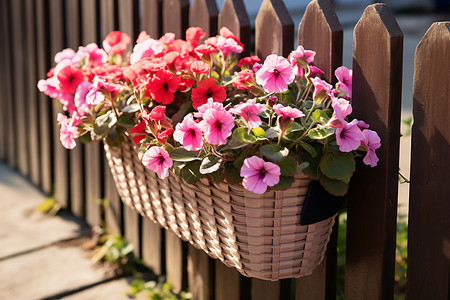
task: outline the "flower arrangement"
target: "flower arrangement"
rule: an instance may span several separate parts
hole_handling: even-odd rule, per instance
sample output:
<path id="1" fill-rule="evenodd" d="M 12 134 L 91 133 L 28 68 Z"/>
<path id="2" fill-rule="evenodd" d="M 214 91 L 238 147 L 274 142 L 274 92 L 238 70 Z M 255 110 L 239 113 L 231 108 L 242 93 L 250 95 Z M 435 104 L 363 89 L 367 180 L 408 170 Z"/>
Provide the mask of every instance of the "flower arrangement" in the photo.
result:
<path id="1" fill-rule="evenodd" d="M 188 183 L 194 183 L 204 177 L 216 182 L 226 181 L 231 184 L 242 184 L 246 190 L 261 194 L 270 189 L 288 189 L 296 175 L 302 172 L 321 183 L 328 192 L 335 195 L 345 195 L 350 179 L 355 169 L 355 157 L 364 153 L 363 163 L 374 167 L 378 161 L 375 150 L 381 146 L 379 137 L 364 121 L 348 119 L 351 112 L 352 72 L 343 66 L 335 70 L 338 84 L 333 86 L 320 78 L 322 71 L 313 65 L 315 53 L 300 46 L 286 58 L 271 53 L 262 63 L 256 55 L 238 59 L 238 54 L 244 50 L 242 43 L 226 28 L 220 29 L 220 35 L 204 39 L 206 34 L 199 28 L 191 27 L 186 32 L 186 40 L 176 39 L 173 33 L 167 33 L 157 41 L 142 31 L 131 53 L 124 54 L 131 40 L 126 34 L 116 31 L 109 34 L 103 42 L 103 50 L 93 43 L 74 51 L 67 48 L 55 56 L 56 67 L 49 71 L 48 79 L 39 81 L 38 86 L 41 91 L 60 101 L 67 113 L 58 115 L 62 145 L 69 149 L 75 148 L 77 138 L 84 142 L 103 140 L 111 146 L 118 146 L 128 135 L 139 147 L 139 156 L 145 166 L 164 179 L 172 172 L 179 175 Z"/>

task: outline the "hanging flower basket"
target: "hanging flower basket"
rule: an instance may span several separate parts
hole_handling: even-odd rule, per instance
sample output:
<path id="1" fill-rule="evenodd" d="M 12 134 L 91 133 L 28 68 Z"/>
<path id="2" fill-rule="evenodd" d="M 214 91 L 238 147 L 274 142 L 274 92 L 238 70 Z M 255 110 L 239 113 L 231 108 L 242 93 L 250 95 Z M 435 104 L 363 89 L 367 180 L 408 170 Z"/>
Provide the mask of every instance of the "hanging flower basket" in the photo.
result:
<path id="1" fill-rule="evenodd" d="M 237 54 L 243 52 L 243 45 L 228 29 L 222 28 L 219 35 L 198 43 L 206 34 L 199 28 L 188 28 L 185 40 L 176 40 L 174 34 L 168 33 L 156 41 L 142 31 L 130 56 L 123 54 L 132 39 L 120 32 L 111 32 L 103 43 L 103 50 L 93 43 L 75 50 L 67 49 L 55 55 L 56 66 L 48 74 L 48 79 L 39 81 L 38 86 L 41 91 L 60 101 L 67 113 L 58 115 L 62 145 L 69 149 L 75 147 L 77 138 L 84 142 L 103 141 L 109 164 L 120 195 L 125 204 L 197 247 L 247 276 L 269 280 L 298 277 L 310 274 L 323 258 L 339 204 L 333 196 L 345 196 L 356 165 L 355 157 L 365 152 L 363 162 L 374 167 L 378 160 L 374 151 L 381 145 L 377 132 L 368 129 L 369 125 L 359 120 L 349 120 L 352 72 L 343 66 L 334 72 L 339 81 L 334 87 L 320 78 L 322 71 L 313 65 L 315 52 L 299 47 L 286 58 L 271 53 L 262 64 L 256 55 L 237 60 Z"/>

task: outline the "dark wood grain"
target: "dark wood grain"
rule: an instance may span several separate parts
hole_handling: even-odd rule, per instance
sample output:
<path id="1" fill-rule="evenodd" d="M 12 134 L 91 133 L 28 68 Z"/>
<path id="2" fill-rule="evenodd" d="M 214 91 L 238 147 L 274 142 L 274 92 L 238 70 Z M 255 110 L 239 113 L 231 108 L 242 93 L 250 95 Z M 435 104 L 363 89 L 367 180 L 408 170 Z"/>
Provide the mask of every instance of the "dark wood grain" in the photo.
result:
<path id="1" fill-rule="evenodd" d="M 201 27 L 206 34 L 206 37 L 215 36 L 218 32 L 218 15 L 219 13 L 216 2 L 215 0 L 193 0 L 189 12 L 189 26 L 194 27 Z"/>
<path id="2" fill-rule="evenodd" d="M 252 50 L 253 52 L 253 47 L 251 43 L 251 30 L 250 21 L 243 0 L 225 0 L 222 7 L 218 17 L 218 28 L 226 27 L 232 31 L 239 39 L 244 45 L 244 51 L 241 56 L 249 55 Z"/>
<path id="3" fill-rule="evenodd" d="M 280 299 L 280 282 L 282 281 L 273 281 L 275 282 L 261 280 L 259 279 L 252 279 L 251 288 L 251 299 L 254 300 L 267 300 L 271 299 L 275 300 Z"/>
<path id="4" fill-rule="evenodd" d="M 230 268 L 218 260 L 215 260 L 215 299 L 218 300 L 240 299 L 241 291 L 241 285 L 240 283 L 242 275 L 234 268 Z"/>
<path id="5" fill-rule="evenodd" d="M 85 213 L 88 224 L 92 226 L 98 225 L 101 223 L 102 211 L 99 201 L 104 198 L 104 184 L 103 147 L 101 143 L 90 143 L 85 145 L 85 190 L 86 194 L 85 203 Z M 98 15 L 99 2 L 95 0 L 81 0 L 81 22 L 82 26 L 81 31 L 81 37 L 82 45 L 86 45 L 90 43 L 96 43 L 100 46 L 99 22 Z"/>
<path id="6" fill-rule="evenodd" d="M 40 172 L 41 178 L 41 187 L 44 192 L 48 194 L 52 193 L 54 174 L 54 166 L 53 144 L 60 141 L 58 140 L 54 141 L 53 138 L 52 100 L 43 93 L 39 93 L 38 99 L 39 109 L 39 120 L 40 156 L 41 168 Z M 36 49 L 37 61 L 37 75 L 39 79 L 45 79 L 47 73 L 50 68 L 50 59 L 49 48 L 50 44 L 49 27 L 49 11 L 48 0 L 36 0 L 36 37 L 37 45 Z"/>
<path id="7" fill-rule="evenodd" d="M 28 121 L 26 130 L 28 139 L 29 171 L 29 176 L 33 184 L 38 185 L 40 184 L 40 152 L 39 125 L 38 94 L 37 96 L 38 91 L 36 87 L 37 81 L 36 49 L 35 2 L 31 0 L 25 0 L 24 6 L 25 12 L 25 56 L 25 72 L 27 88 L 25 91 L 26 93 L 26 101 L 27 117 Z"/>
<path id="8" fill-rule="evenodd" d="M 100 20 L 101 26 L 100 39 L 103 40 L 107 34 L 114 30 L 118 30 L 118 22 L 119 24 L 118 15 L 118 5 L 117 1 L 113 0 L 100 0 Z"/>
<path id="9" fill-rule="evenodd" d="M 374 168 L 364 165 L 358 160 L 357 170 L 352 178 L 348 195 L 348 212 L 345 299 L 393 299 L 394 268 L 395 262 L 397 202 L 401 105 L 402 61 L 403 47 L 403 34 L 387 6 L 382 3 L 368 6 L 355 28 L 353 43 L 353 117 L 364 120 L 380 135 L 382 146 L 376 151 L 379 158 L 378 166 Z"/>
<path id="10" fill-rule="evenodd" d="M 167 280 L 171 285 L 174 292 L 178 293 L 183 290 L 187 289 L 187 244 L 182 242 L 180 238 L 173 233 L 169 231 L 165 231 L 165 258 L 166 274 Z"/>
<path id="11" fill-rule="evenodd" d="M 142 241 L 141 239 L 142 247 L 142 251 L 141 255 L 144 262 L 147 266 L 151 268 L 154 273 L 158 275 L 161 275 L 163 271 L 162 268 L 162 243 L 163 229 L 149 219 L 143 217 L 142 228 Z"/>
<path id="12" fill-rule="evenodd" d="M 189 17 L 189 0 L 163 0 L 163 33 L 171 32 L 175 34 L 176 38 L 185 38 L 185 32 L 188 27 Z"/>
<path id="13" fill-rule="evenodd" d="M 142 9 L 141 22 L 141 30 L 145 30 L 152 38 L 158 39 L 162 34 L 162 6 L 163 0 L 142 0 L 141 5 Z"/>
<path id="14" fill-rule="evenodd" d="M 292 51 L 294 43 L 294 24 L 292 19 L 282 0 L 264 0 L 261 6 L 255 21 L 255 51 L 258 56 L 263 59 L 270 54 L 277 54 L 286 57 Z"/>
<path id="15" fill-rule="evenodd" d="M 450 204 L 449 200 L 450 188 L 448 181 L 448 172 L 450 165 L 448 158 L 450 151 L 450 127 L 448 114 L 450 107 L 449 95 L 450 91 L 450 83 L 448 75 L 444 75 L 446 71 L 450 69 L 450 22 L 440 22 L 432 25 L 426 33 L 416 49 L 414 65 L 413 108 L 414 123 L 412 131 L 411 177 L 409 211 L 407 294 L 407 299 L 450 299 L 449 285 L 450 281 Z"/>
<path id="16" fill-rule="evenodd" d="M 22 174 L 28 176 L 29 174 L 29 141 L 27 137 L 28 120 L 29 119 L 23 116 L 27 109 L 25 100 L 28 88 L 25 73 L 25 65 L 24 63 L 26 55 L 25 50 L 25 40 L 28 33 L 25 31 L 24 22 L 22 21 L 23 7 L 22 1 L 16 0 L 11 2 L 11 41 L 14 50 L 10 53 L 11 55 L 13 67 L 13 96 L 15 104 L 14 115 L 14 130 L 17 137 L 15 150 L 17 155 L 15 165 Z"/>
<path id="17" fill-rule="evenodd" d="M 188 290 L 192 293 L 193 299 L 203 300 L 207 300 L 214 299 L 214 260 L 207 255 L 201 250 L 196 249 L 192 245 L 188 245 L 187 269 L 188 273 Z"/>
<path id="18" fill-rule="evenodd" d="M 317 52 L 313 63 L 324 71 L 323 78 L 332 84 L 336 83 L 337 79 L 334 75 L 334 70 L 342 65 L 343 43 L 343 30 L 334 10 L 332 3 L 328 0 L 314 0 L 308 5 L 300 23 L 298 30 L 298 44 L 303 46 L 306 50 L 313 50 Z"/>

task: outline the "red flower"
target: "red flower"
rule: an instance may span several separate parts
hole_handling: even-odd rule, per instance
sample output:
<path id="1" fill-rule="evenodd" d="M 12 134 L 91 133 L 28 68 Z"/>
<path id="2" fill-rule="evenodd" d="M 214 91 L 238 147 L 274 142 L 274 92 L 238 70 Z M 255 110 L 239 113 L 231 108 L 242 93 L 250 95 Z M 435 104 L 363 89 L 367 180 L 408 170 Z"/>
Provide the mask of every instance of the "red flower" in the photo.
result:
<path id="1" fill-rule="evenodd" d="M 123 55 L 124 52 L 128 45 L 131 41 L 131 38 L 126 34 L 119 31 L 113 31 L 106 36 L 104 41 L 103 42 L 103 47 L 107 53 L 112 54 L 116 54 Z"/>
<path id="2" fill-rule="evenodd" d="M 150 118 L 156 121 L 162 121 L 164 120 L 164 116 L 166 109 L 166 107 L 164 106 L 156 106 L 151 112 L 149 115 Z"/>
<path id="3" fill-rule="evenodd" d="M 74 94 L 79 84 L 83 81 L 84 77 L 82 72 L 80 69 L 73 66 L 68 65 L 60 70 L 57 75 L 57 79 L 58 79 L 60 84 L 60 88 L 65 92 L 70 94 Z"/>
<path id="4" fill-rule="evenodd" d="M 194 48 L 198 46 L 198 43 L 200 39 L 206 36 L 206 33 L 202 31 L 203 30 L 199 27 L 191 27 L 186 30 L 186 41 Z"/>
<path id="5" fill-rule="evenodd" d="M 244 46 L 236 36 L 226 27 L 222 27 L 220 30 L 220 35 L 224 37 L 225 38 L 231 38 L 236 41 L 236 43 L 240 46 L 244 48 Z"/>
<path id="6" fill-rule="evenodd" d="M 107 64 L 103 64 L 92 69 L 91 71 L 93 75 L 97 75 L 101 77 L 107 81 L 111 81 L 111 82 L 120 80 L 124 80 L 124 76 L 123 73 L 122 68 L 116 65 Z"/>
<path id="7" fill-rule="evenodd" d="M 233 81 L 232 85 L 237 88 L 240 89 L 249 89 L 256 84 L 253 75 L 253 71 L 249 69 L 245 69 L 237 73 L 238 77 Z"/>
<path id="8" fill-rule="evenodd" d="M 226 87 L 222 86 L 216 84 L 214 78 L 207 78 L 202 80 L 198 83 L 197 87 L 192 89 L 192 94 L 191 99 L 192 97 L 193 106 L 196 110 L 200 106 L 206 103 L 209 98 L 213 98 L 214 102 L 223 102 L 227 96 L 226 91 Z"/>
<path id="9" fill-rule="evenodd" d="M 251 56 L 249 57 L 245 57 L 239 60 L 238 65 L 238 67 L 242 67 L 240 66 L 244 65 L 248 67 L 252 66 L 255 62 L 256 63 L 260 62 L 260 58 L 257 56 Z"/>
<path id="10" fill-rule="evenodd" d="M 180 91 L 184 91 L 190 87 L 194 85 L 195 85 L 196 81 L 193 79 L 189 78 L 185 78 L 181 77 L 180 80 L 179 85 L 179 89 Z"/>
<path id="11" fill-rule="evenodd" d="M 136 144 L 140 143 L 140 142 L 147 134 L 145 130 L 146 124 L 144 120 L 143 119 L 140 123 L 131 128 L 131 132 L 132 134 L 133 140 Z"/>
<path id="12" fill-rule="evenodd" d="M 153 76 L 148 82 L 146 86 L 153 100 L 154 100 L 165 105 L 171 103 L 174 98 L 174 94 L 178 87 L 179 81 L 178 77 L 174 76 L 170 71 L 164 70 L 156 72 Z"/>
<path id="13" fill-rule="evenodd" d="M 207 56 L 211 54 L 212 53 L 218 49 L 215 46 L 211 45 L 202 44 L 202 45 L 197 46 L 194 50 L 196 54 L 200 56 L 202 55 Z"/>
<path id="14" fill-rule="evenodd" d="M 166 138 L 172 134 L 173 134 L 174 130 L 171 128 L 167 128 L 167 129 L 161 132 L 156 135 L 158 141 L 164 144 L 166 143 Z"/>
<path id="15" fill-rule="evenodd" d="M 205 74 L 209 72 L 210 70 L 210 68 L 208 64 L 202 61 L 195 61 L 191 64 L 190 68 L 191 72 L 201 74 Z"/>

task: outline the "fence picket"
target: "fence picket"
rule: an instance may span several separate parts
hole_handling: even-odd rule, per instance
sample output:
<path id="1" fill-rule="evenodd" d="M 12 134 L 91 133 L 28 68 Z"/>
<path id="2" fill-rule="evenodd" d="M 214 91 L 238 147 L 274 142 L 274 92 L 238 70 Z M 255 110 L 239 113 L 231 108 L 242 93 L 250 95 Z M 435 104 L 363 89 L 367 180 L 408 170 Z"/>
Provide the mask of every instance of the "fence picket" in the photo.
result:
<path id="1" fill-rule="evenodd" d="M 287 57 L 290 52 L 293 48 L 294 42 L 294 24 L 292 19 L 282 0 L 264 0 L 257 15 L 255 22 L 255 52 L 260 58 L 265 59 L 266 56 L 273 53 Z"/>
<path id="2" fill-rule="evenodd" d="M 217 300 L 242 299 L 246 299 L 241 297 L 241 284 L 240 280 L 242 276 L 236 269 L 227 267 L 227 266 L 218 260 L 215 260 L 215 298 L 213 298 Z"/>
<path id="3" fill-rule="evenodd" d="M 52 109 L 52 100 L 43 93 L 39 93 L 38 103 L 39 105 L 39 114 L 40 118 L 39 123 L 40 151 L 41 171 L 41 187 L 44 192 L 48 194 L 52 192 L 54 173 L 53 174 L 54 166 L 53 143 L 59 140 L 53 141 L 53 123 L 51 111 Z M 50 41 L 49 32 L 49 13 L 48 0 L 36 0 L 36 23 L 37 35 L 36 33 L 37 47 L 36 51 L 37 57 L 37 77 L 40 79 L 44 79 L 50 67 L 50 62 L 49 45 Z"/>
<path id="4" fill-rule="evenodd" d="M 448 172 L 449 168 L 448 157 L 450 146 L 450 129 L 448 122 L 450 84 L 448 76 L 442 71 L 450 69 L 450 22 L 439 22 L 432 25 L 422 39 L 416 49 L 414 65 L 413 108 L 414 123 L 412 131 L 411 173 L 409 212 L 407 289 L 406 293 L 407 299 L 449 299 L 450 295 L 449 285 L 450 275 L 450 220 L 448 216 L 450 205 L 448 198 L 450 187 L 448 183 Z"/>
<path id="5" fill-rule="evenodd" d="M 353 43 L 353 117 L 367 121 L 381 138 L 381 147 L 376 151 L 380 160 L 376 169 L 363 165 L 360 159 L 351 182 L 348 197 L 348 212 L 345 299 L 393 299 L 393 292 L 396 240 L 396 226 L 400 130 L 403 34 L 387 6 L 383 4 L 376 4 L 367 7 L 355 28 Z"/>
<path id="6" fill-rule="evenodd" d="M 182 242 L 180 238 L 173 233 L 169 231 L 165 231 L 165 255 L 166 259 L 165 263 L 166 267 L 165 273 L 166 272 L 167 281 L 171 284 L 173 291 L 177 293 L 187 288 L 187 242 Z"/>
<path id="7" fill-rule="evenodd" d="M 189 26 L 196 27 L 201 27 L 206 34 L 206 37 L 213 36 L 218 33 L 218 14 L 219 14 L 216 2 L 215 0 L 193 0 L 193 1 L 190 7 L 189 16 Z"/>
<path id="8" fill-rule="evenodd" d="M 86 192 L 85 206 L 86 210 L 86 221 L 92 226 L 99 225 L 101 222 L 101 208 L 99 201 L 104 197 L 103 160 L 103 147 L 101 143 L 90 143 L 85 145 L 85 170 L 86 174 L 85 178 Z M 99 31 L 98 8 L 98 1 L 94 0 L 81 0 L 82 18 L 81 17 L 82 31 L 82 45 L 86 45 L 90 43 L 95 43 L 99 44 Z"/>
<path id="9" fill-rule="evenodd" d="M 162 231 L 163 229 L 154 223 L 149 219 L 143 217 L 142 228 L 142 251 L 141 255 L 144 262 L 147 266 L 151 268 L 154 273 L 158 275 L 161 275 L 163 271 L 162 268 L 163 267 L 162 260 L 162 238 L 163 236 Z"/>
<path id="10" fill-rule="evenodd" d="M 244 56 L 249 55 L 250 50 L 254 48 L 251 44 L 251 32 L 250 21 L 243 0 L 225 0 L 222 7 L 218 17 L 218 26 L 219 30 L 224 26 L 231 30 L 239 39 L 243 43 L 245 48 L 242 54 Z"/>
<path id="11" fill-rule="evenodd" d="M 11 22 L 9 22 L 9 2 L 5 1 L 1 1 L 1 26 L 2 42 L 1 46 L 3 51 L 2 52 L 1 61 L 4 68 L 1 76 L 4 87 L 2 98 L 2 107 L 3 115 L 2 115 L 4 127 L 4 137 L 3 144 L 5 153 L 4 154 L 5 161 L 12 166 L 15 160 L 15 141 L 12 124 L 13 108 L 13 101 L 8 101 L 12 99 L 11 65 L 10 54 L 11 50 L 10 35 L 10 31 Z"/>
<path id="12" fill-rule="evenodd" d="M 24 113 L 27 109 L 25 100 L 28 87 L 26 83 L 24 59 L 25 57 L 25 48 L 24 41 L 27 34 L 23 27 L 24 23 L 22 19 L 23 10 L 22 9 L 23 5 L 22 1 L 16 1 L 11 1 L 11 21 L 12 28 L 11 32 L 12 40 L 11 40 L 14 50 L 11 55 L 13 66 L 13 79 L 14 93 L 13 95 L 15 103 L 14 116 L 14 120 L 15 134 L 23 138 L 18 138 L 16 142 L 17 147 L 15 150 L 17 154 L 15 165 L 23 175 L 28 176 L 29 174 L 29 155 L 28 150 L 29 148 L 27 134 L 28 122 L 27 118 L 24 118 Z"/>
<path id="13" fill-rule="evenodd" d="M 157 39 L 162 35 L 162 0 L 142 0 L 141 5 L 142 12 L 141 19 L 141 30 L 145 30 L 151 37 Z"/>
<path id="14" fill-rule="evenodd" d="M 196 249 L 196 248 L 189 244 L 188 247 L 187 265 L 188 279 L 188 290 L 192 293 L 193 299 L 200 300 L 208 300 L 214 298 L 214 260 L 207 255 L 201 250 Z"/>
<path id="15" fill-rule="evenodd" d="M 163 22 L 162 20 L 163 28 L 163 33 L 171 32 L 175 34 L 176 38 L 185 38 L 185 32 L 188 26 L 189 18 L 189 0 L 163 0 Z"/>

